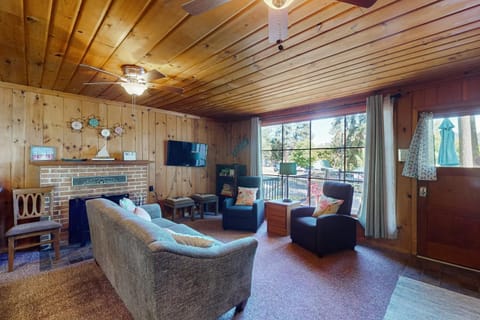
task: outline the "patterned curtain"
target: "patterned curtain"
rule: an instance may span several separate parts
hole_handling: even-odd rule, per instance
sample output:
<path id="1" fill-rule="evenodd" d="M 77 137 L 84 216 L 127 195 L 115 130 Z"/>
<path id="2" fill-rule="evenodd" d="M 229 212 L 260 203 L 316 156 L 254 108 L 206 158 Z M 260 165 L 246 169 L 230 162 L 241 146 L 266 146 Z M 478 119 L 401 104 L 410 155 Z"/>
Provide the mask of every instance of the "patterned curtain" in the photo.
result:
<path id="1" fill-rule="evenodd" d="M 365 229 L 365 236 L 369 237 L 394 239 L 397 235 L 396 216 L 396 180 L 395 176 L 396 168 L 394 143 L 393 104 L 389 95 L 385 97 L 381 95 L 367 97 L 367 130 L 365 160 L 365 174 L 362 205 L 359 220 Z"/>
<path id="2" fill-rule="evenodd" d="M 414 178 L 420 180 L 433 181 L 437 180 L 434 153 L 433 122 L 433 113 L 420 113 L 419 120 L 409 148 L 408 154 L 402 173 L 403 176 Z"/>

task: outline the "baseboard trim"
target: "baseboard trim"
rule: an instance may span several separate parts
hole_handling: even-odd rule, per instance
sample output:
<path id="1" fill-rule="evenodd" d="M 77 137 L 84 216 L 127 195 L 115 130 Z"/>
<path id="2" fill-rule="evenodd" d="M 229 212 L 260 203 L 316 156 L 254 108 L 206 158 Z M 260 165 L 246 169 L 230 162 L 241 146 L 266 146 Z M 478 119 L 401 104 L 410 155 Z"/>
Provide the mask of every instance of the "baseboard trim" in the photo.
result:
<path id="1" fill-rule="evenodd" d="M 417 258 L 426 260 L 439 263 L 442 264 L 454 267 L 459 268 L 470 271 L 478 273 L 480 273 L 480 270 L 464 266 L 451 263 L 445 261 L 439 260 L 433 258 L 422 256 L 417 254 L 416 256 Z"/>

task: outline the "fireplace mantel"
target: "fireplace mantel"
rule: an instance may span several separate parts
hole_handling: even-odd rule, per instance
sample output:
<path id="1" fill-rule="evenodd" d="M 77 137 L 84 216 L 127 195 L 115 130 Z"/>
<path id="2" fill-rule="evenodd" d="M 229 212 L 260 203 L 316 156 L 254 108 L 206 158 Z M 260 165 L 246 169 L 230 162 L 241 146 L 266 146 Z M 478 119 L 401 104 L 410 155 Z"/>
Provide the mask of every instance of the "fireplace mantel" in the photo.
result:
<path id="1" fill-rule="evenodd" d="M 96 160 L 74 161 L 67 161 L 55 160 L 53 161 L 31 161 L 30 164 L 37 166 L 76 166 L 91 165 L 89 166 L 96 165 L 147 165 L 152 162 L 148 160 L 130 160 L 126 161 L 122 160 Z"/>

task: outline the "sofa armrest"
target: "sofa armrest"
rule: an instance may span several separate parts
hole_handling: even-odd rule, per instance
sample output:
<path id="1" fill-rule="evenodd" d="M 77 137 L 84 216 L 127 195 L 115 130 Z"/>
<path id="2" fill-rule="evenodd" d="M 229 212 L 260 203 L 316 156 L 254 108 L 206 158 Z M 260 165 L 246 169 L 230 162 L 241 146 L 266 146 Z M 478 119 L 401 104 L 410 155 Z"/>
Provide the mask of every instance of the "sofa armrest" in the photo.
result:
<path id="1" fill-rule="evenodd" d="M 149 204 L 146 204 L 139 206 L 146 210 L 149 215 L 150 215 L 152 219 L 160 218 L 162 217 L 162 213 L 160 205 L 157 203 L 153 203 Z"/>

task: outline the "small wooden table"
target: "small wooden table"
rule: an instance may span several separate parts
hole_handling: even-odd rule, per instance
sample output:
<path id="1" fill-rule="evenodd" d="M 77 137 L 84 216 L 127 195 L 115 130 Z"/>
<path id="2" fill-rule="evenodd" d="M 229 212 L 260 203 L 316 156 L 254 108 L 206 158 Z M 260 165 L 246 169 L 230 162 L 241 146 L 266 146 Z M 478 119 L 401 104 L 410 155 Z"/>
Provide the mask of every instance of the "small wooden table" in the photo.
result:
<path id="1" fill-rule="evenodd" d="M 199 207 L 201 217 L 203 220 L 205 210 L 208 209 L 208 205 L 214 203 L 215 205 L 215 215 L 219 214 L 218 213 L 218 196 L 217 196 L 213 194 L 200 194 L 196 193 L 198 194 L 193 194 L 189 197 L 195 201 L 195 205 Z"/>
<path id="2" fill-rule="evenodd" d="M 172 212 L 171 220 L 174 221 L 177 209 L 182 209 L 182 216 L 185 216 L 185 209 L 189 209 L 190 211 L 191 220 L 194 220 L 194 213 L 195 201 L 188 197 L 178 197 L 176 198 L 168 198 L 164 200 L 164 207 L 169 208 L 173 211 Z"/>
<path id="3" fill-rule="evenodd" d="M 270 234 L 275 234 L 283 236 L 288 236 L 290 233 L 290 215 L 291 209 L 299 206 L 301 202 L 300 201 L 284 202 L 281 200 L 271 200 L 265 202 L 265 212 L 267 220 L 267 232 Z"/>

